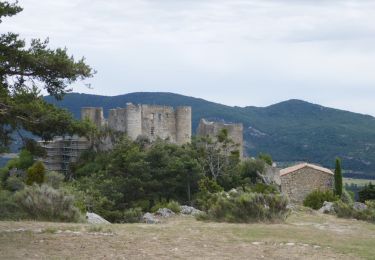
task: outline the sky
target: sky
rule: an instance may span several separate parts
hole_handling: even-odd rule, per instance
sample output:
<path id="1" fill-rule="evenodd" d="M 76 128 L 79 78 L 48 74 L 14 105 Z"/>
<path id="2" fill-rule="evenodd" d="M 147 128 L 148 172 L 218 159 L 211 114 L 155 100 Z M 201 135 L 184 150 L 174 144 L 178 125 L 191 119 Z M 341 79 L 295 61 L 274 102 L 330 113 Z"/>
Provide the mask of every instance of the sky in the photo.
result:
<path id="1" fill-rule="evenodd" d="M 327 106 L 375 116 L 375 1 L 369 0 L 154 0 L 20 0 L 18 4 L 25 8 L 23 12 L 13 17 L 4 19 L 0 32 L 10 31 L 19 33 L 25 39 L 49 37 L 51 47 L 67 47 L 70 54 L 77 58 L 84 56 L 86 60 L 97 72 L 94 78 L 72 85 L 75 92 L 105 95 L 118 95 L 132 92 L 151 91 L 172 92 L 197 97 L 232 106 L 265 106 L 289 99 L 300 99 Z"/>

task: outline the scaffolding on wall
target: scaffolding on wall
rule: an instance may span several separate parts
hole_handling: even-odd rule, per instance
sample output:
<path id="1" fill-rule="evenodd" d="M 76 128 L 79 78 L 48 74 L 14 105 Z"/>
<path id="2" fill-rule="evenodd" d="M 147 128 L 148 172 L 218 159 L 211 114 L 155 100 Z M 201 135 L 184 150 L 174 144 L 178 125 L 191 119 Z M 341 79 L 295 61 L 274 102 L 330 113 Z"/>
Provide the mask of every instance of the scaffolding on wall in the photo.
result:
<path id="1" fill-rule="evenodd" d="M 74 136 L 65 136 L 63 137 L 56 137 L 51 141 L 40 141 L 39 144 L 45 149 L 47 154 L 46 157 L 41 159 L 49 171 L 55 171 L 67 174 L 69 170 L 70 163 L 76 162 L 81 153 L 89 149 L 89 141 L 85 138 Z"/>

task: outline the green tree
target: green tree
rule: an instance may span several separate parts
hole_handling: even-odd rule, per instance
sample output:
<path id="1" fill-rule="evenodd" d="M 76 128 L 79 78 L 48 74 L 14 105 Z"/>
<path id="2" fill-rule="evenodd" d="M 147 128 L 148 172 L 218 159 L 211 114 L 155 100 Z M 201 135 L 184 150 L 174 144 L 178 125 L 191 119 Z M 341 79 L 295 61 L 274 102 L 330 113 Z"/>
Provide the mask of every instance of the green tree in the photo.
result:
<path id="1" fill-rule="evenodd" d="M 6 150 L 12 141 L 11 134 L 22 129 L 26 130 L 45 139 L 50 139 L 55 135 L 70 133 L 77 133 L 81 134 L 85 129 L 81 124 L 73 119 L 71 114 L 65 110 L 59 109 L 52 105 L 46 103 L 40 93 L 44 90 L 55 98 L 60 99 L 69 91 L 68 86 L 78 80 L 82 80 L 93 75 L 94 71 L 85 63 L 83 58 L 77 61 L 73 57 L 68 55 L 66 48 L 62 48 L 52 49 L 48 47 L 48 39 L 43 41 L 39 39 L 34 39 L 28 44 L 15 33 L 6 33 L 0 35 L 0 150 Z M 3 20 L 3 18 L 12 16 L 22 11 L 22 8 L 13 3 L 5 1 L 0 1 L 0 24 Z"/>
<path id="2" fill-rule="evenodd" d="M 206 175 L 216 181 L 220 182 L 220 178 L 229 176 L 224 176 L 230 174 L 237 165 L 239 161 L 239 145 L 234 143 L 234 141 L 229 137 L 227 129 L 223 129 L 217 134 L 216 138 L 204 137 L 197 138 L 193 140 L 193 147 L 198 151 L 200 160 L 205 169 Z"/>
<path id="3" fill-rule="evenodd" d="M 46 170 L 44 165 L 42 162 L 38 161 L 37 161 L 27 170 L 26 183 L 27 185 L 31 185 L 34 183 L 41 184 L 44 182 L 45 178 L 45 174 Z"/>
<path id="4" fill-rule="evenodd" d="M 365 201 L 370 200 L 375 200 L 375 185 L 374 185 L 370 182 L 369 184 L 364 186 L 358 193 L 359 199 L 359 201 L 364 203 Z"/>
<path id="5" fill-rule="evenodd" d="M 263 173 L 265 168 L 265 164 L 264 160 L 258 159 L 246 159 L 239 164 L 239 171 L 241 178 L 241 184 L 243 185 L 250 184 L 256 184 L 259 177 L 259 175 Z"/>
<path id="6" fill-rule="evenodd" d="M 341 197 L 343 188 L 342 170 L 341 167 L 341 160 L 338 158 L 336 158 L 336 163 L 334 177 L 334 186 L 335 195 Z"/>
<path id="7" fill-rule="evenodd" d="M 264 153 L 260 153 L 258 156 L 258 158 L 262 160 L 269 165 L 272 166 L 273 162 L 271 155 Z"/>

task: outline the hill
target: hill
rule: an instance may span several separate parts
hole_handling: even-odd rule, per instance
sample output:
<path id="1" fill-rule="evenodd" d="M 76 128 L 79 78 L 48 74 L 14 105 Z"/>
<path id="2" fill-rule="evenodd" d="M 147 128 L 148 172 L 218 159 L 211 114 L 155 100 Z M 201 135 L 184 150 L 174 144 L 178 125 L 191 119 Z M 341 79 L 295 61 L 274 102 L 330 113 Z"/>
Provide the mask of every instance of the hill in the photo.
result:
<path id="1" fill-rule="evenodd" d="M 231 107 L 196 98 L 170 93 L 146 93 L 132 93 L 113 97 L 73 93 L 66 95 L 63 101 L 57 101 L 50 97 L 46 97 L 47 101 L 69 110 L 79 119 L 80 113 L 80 108 L 86 106 L 100 106 L 104 108 L 106 117 L 109 109 L 124 106 L 127 102 L 149 104 L 155 104 L 175 106 L 184 105 L 193 106 L 193 131 L 197 128 L 200 118 L 204 118 L 229 122 L 243 122 L 245 130 L 244 135 L 246 143 L 246 151 L 248 155 L 255 156 L 262 151 L 271 154 L 275 161 L 286 163 L 298 161 L 307 161 L 320 164 L 330 168 L 334 167 L 334 160 L 337 156 L 343 158 L 343 165 L 346 170 L 345 176 L 360 178 L 375 178 L 375 118 L 371 116 L 325 107 L 299 100 L 290 100 L 266 107 Z"/>

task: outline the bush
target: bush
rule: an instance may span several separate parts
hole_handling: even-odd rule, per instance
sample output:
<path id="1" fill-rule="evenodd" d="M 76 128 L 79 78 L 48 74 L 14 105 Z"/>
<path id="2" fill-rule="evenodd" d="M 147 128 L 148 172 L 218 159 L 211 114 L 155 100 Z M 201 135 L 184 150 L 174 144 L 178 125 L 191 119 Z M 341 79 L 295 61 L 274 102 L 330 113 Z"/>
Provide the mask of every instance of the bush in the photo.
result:
<path id="1" fill-rule="evenodd" d="M 346 190 L 347 189 L 343 189 L 342 191 L 341 200 L 345 203 L 350 204 L 354 203 L 354 193 Z"/>
<path id="2" fill-rule="evenodd" d="M 26 183 L 27 185 L 31 185 L 34 183 L 42 184 L 44 182 L 45 178 L 45 171 L 46 171 L 45 167 L 43 163 L 39 161 L 38 161 L 32 165 L 27 171 Z"/>
<path id="3" fill-rule="evenodd" d="M 340 200 L 335 202 L 334 207 L 338 217 L 345 218 L 354 218 L 360 220 L 368 221 L 371 222 L 375 222 L 375 208 L 369 207 L 369 205 L 367 209 L 360 211 L 353 209 L 353 205 L 351 204 L 344 203 L 344 202 Z"/>
<path id="4" fill-rule="evenodd" d="M 257 184 L 251 187 L 250 190 L 255 193 L 271 194 L 275 194 L 279 193 L 278 189 L 274 186 L 273 185 L 269 185 L 261 183 L 257 183 Z"/>
<path id="5" fill-rule="evenodd" d="M 50 171 L 46 173 L 45 178 L 46 183 L 52 187 L 56 189 L 60 188 L 61 184 L 63 183 L 64 179 L 65 178 L 63 174 L 57 172 L 51 171 Z"/>
<path id="6" fill-rule="evenodd" d="M 211 179 L 207 177 L 203 177 L 198 183 L 199 189 L 201 192 L 207 192 L 214 193 L 219 192 L 224 190 L 216 181 Z"/>
<path id="7" fill-rule="evenodd" d="M 304 206 L 309 207 L 316 210 L 320 209 L 325 201 L 332 202 L 337 200 L 337 198 L 331 190 L 325 191 L 316 190 L 307 195 L 308 196 L 304 199 L 303 204 Z"/>
<path id="8" fill-rule="evenodd" d="M 180 213 L 181 210 L 180 205 L 178 202 L 171 200 L 170 202 L 166 202 L 166 201 L 159 202 L 154 206 L 151 209 L 152 212 L 156 212 L 158 209 L 163 208 L 167 208 L 171 210 L 175 213 L 177 214 Z"/>
<path id="9" fill-rule="evenodd" d="M 25 218 L 27 215 L 21 208 L 18 204 L 13 195 L 10 191 L 0 190 L 0 219 L 3 220 L 17 220 Z"/>
<path id="10" fill-rule="evenodd" d="M 14 175 L 13 175 L 8 178 L 7 179 L 5 183 L 5 188 L 10 191 L 14 192 L 20 190 L 21 190 L 25 187 L 25 183 L 24 183 L 22 178 Z"/>
<path id="11" fill-rule="evenodd" d="M 57 190 L 45 184 L 40 186 L 35 184 L 34 185 L 27 187 L 23 190 L 19 191 L 15 194 L 15 199 L 19 204 L 23 211 L 27 213 L 28 217 L 35 220 L 54 221 L 72 222 L 76 222 L 81 221 L 82 217 L 78 209 L 74 205 L 74 198 L 71 196 L 60 190 Z"/>
<path id="12" fill-rule="evenodd" d="M 123 215 L 123 222 L 126 223 L 136 223 L 140 222 L 141 218 L 143 214 L 143 213 L 141 208 L 131 208 L 127 210 L 126 210 Z"/>
<path id="13" fill-rule="evenodd" d="M 290 211 L 287 209 L 288 201 L 285 196 L 278 194 L 265 194 L 246 192 L 237 192 L 228 193 L 224 192 L 213 194 L 207 203 L 210 206 L 206 214 L 199 215 L 197 219 L 204 220 L 203 219 L 227 222 L 245 223 L 263 221 L 276 221 L 285 220 Z"/>
<path id="14" fill-rule="evenodd" d="M 368 200 L 364 202 L 366 203 L 364 204 L 366 204 L 368 208 L 375 209 L 375 200 Z"/>

